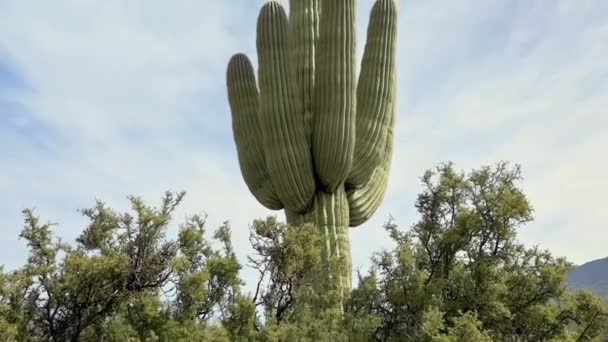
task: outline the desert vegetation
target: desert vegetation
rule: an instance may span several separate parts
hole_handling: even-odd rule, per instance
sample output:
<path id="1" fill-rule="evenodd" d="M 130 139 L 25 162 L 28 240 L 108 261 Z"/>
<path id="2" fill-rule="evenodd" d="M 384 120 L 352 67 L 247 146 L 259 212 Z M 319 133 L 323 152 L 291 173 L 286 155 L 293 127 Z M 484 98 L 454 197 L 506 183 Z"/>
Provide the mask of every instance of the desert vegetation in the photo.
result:
<path id="1" fill-rule="evenodd" d="M 608 310 L 598 297 L 586 291 L 569 292 L 566 283 L 571 263 L 544 250 L 519 244 L 516 231 L 532 220 L 532 208 L 518 184 L 521 177 L 519 168 L 502 163 L 466 173 L 456 171 L 451 164 L 441 165 L 421 176 L 422 189 L 415 203 L 418 214 L 416 220 L 404 229 L 389 219 L 384 228 L 394 241 L 393 248 L 374 253 L 368 270 L 355 273 L 355 287 L 346 293 L 317 286 L 313 281 L 330 270 L 338 272 L 343 262 L 325 257 L 322 248 L 324 241 L 314 224 L 289 225 L 274 217 L 255 220 L 250 227 L 251 254 L 248 260 L 237 260 L 231 241 L 231 227 L 227 224 L 210 231 L 202 216 L 192 216 L 176 227 L 171 217 L 185 194 L 168 192 L 158 207 L 147 206 L 141 198 L 131 197 L 132 211 L 118 213 L 102 202 L 81 211 L 89 222 L 73 245 L 53 235 L 53 225 L 44 222 L 31 210 L 24 210 L 24 227 L 20 236 L 29 246 L 28 262 L 17 270 L 2 272 L 0 276 L 0 339 L 6 341 L 599 341 L 608 321 Z M 260 278 L 246 286 L 240 274 L 244 266 L 255 269 Z M 167 229 L 179 229 L 178 237 L 174 241 L 165 237 Z"/>

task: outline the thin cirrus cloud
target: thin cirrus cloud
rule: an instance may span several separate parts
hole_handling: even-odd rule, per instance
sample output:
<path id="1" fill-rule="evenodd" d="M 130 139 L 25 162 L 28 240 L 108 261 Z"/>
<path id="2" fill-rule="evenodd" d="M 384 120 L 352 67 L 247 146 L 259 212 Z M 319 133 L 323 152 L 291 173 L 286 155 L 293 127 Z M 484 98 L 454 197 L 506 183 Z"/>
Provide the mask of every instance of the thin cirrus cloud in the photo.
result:
<path id="1" fill-rule="evenodd" d="M 25 243 L 16 240 L 22 225 L 20 209 L 34 206 L 43 219 L 58 222 L 57 235 L 72 240 L 86 223 L 75 209 L 92 205 L 99 198 L 120 209 L 128 209 L 127 194 L 137 194 L 154 203 L 166 189 L 189 191 L 176 220 L 180 221 L 186 213 L 208 212 L 210 229 L 229 219 L 242 262 L 248 252 L 248 224 L 255 218 L 271 214 L 255 202 L 241 179 L 232 138 L 230 118 L 225 92 L 225 64 L 233 52 L 244 51 L 255 61 L 255 16 L 260 3 L 243 0 L 224 2 L 176 1 L 58 1 L 46 4 L 12 0 L 0 3 L 0 176 L 0 226 L 0 262 L 12 269 L 25 261 Z M 402 1 L 399 41 L 399 108 L 393 172 L 385 202 L 371 221 L 352 231 L 353 264 L 364 269 L 373 251 L 392 246 L 380 227 L 391 214 L 404 229 L 416 219 L 413 205 L 423 171 L 442 162 L 451 161 L 464 170 L 504 160 L 522 164 L 525 179 L 522 185 L 534 205 L 536 221 L 520 231 L 522 242 L 539 245 L 578 263 L 606 256 L 607 214 L 601 202 L 608 186 L 604 172 L 608 165 L 603 157 L 608 146 L 606 109 L 608 105 L 608 34 L 607 3 L 600 0 L 574 4 L 568 1 L 432 1 Z M 358 32 L 360 55 L 372 1 L 360 1 Z"/>

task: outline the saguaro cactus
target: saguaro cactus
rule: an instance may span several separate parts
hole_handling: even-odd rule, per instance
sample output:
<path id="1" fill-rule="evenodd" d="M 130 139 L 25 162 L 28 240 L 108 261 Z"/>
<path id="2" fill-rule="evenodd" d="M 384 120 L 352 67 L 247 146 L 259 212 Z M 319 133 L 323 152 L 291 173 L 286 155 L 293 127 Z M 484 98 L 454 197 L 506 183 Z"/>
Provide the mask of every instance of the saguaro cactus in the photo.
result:
<path id="1" fill-rule="evenodd" d="M 358 83 L 355 68 L 355 0 L 290 0 L 289 18 L 279 2 L 270 0 L 262 7 L 257 23 L 257 40 L 259 93 L 251 61 L 243 54 L 234 54 L 229 63 L 227 73 L 228 95 L 232 113 L 234 135 L 242 174 L 250 190 L 260 203 L 272 210 L 284 209 L 288 223 L 314 221 L 322 236 L 324 257 L 337 256 L 342 264 L 340 274 L 333 275 L 343 291 L 351 288 L 351 268 L 348 228 L 358 226 L 370 218 L 380 205 L 386 188 L 392 155 L 394 118 L 395 112 L 397 7 L 396 0 L 376 0 L 372 10 Z"/>

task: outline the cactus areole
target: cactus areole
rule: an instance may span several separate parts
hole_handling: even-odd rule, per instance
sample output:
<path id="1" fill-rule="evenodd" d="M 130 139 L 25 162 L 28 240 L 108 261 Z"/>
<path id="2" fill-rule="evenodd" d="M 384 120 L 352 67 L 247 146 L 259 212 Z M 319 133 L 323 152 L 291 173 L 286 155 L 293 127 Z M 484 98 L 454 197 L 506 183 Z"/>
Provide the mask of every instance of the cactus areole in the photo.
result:
<path id="1" fill-rule="evenodd" d="M 336 256 L 342 265 L 340 274 L 324 276 L 335 279 L 343 291 L 351 289 L 351 265 L 348 230 L 367 221 L 380 205 L 386 189 L 392 155 L 394 117 L 395 113 L 397 8 L 396 0 L 376 0 L 371 13 L 366 42 L 358 80 L 356 75 L 355 22 L 356 0 L 290 0 L 289 17 L 279 2 L 270 0 L 262 8 L 258 17 L 256 41 L 259 65 L 257 84 L 252 64 L 246 55 L 236 54 L 230 60 L 227 72 L 227 88 L 240 167 L 247 186 L 261 204 L 272 210 L 284 209 L 288 223 L 313 222 L 319 230 L 323 243 L 323 257 Z"/>

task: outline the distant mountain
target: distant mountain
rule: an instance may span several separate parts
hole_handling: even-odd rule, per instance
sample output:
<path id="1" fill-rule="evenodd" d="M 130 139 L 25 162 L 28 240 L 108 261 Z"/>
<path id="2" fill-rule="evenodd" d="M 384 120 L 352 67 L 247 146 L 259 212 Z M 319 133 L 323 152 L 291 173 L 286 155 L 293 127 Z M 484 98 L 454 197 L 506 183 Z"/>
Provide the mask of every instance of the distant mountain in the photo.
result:
<path id="1" fill-rule="evenodd" d="M 602 297 L 608 302 L 608 258 L 605 258 L 592 261 L 579 266 L 572 270 L 569 275 L 568 283 L 570 288 L 575 289 L 587 289 Z"/>

